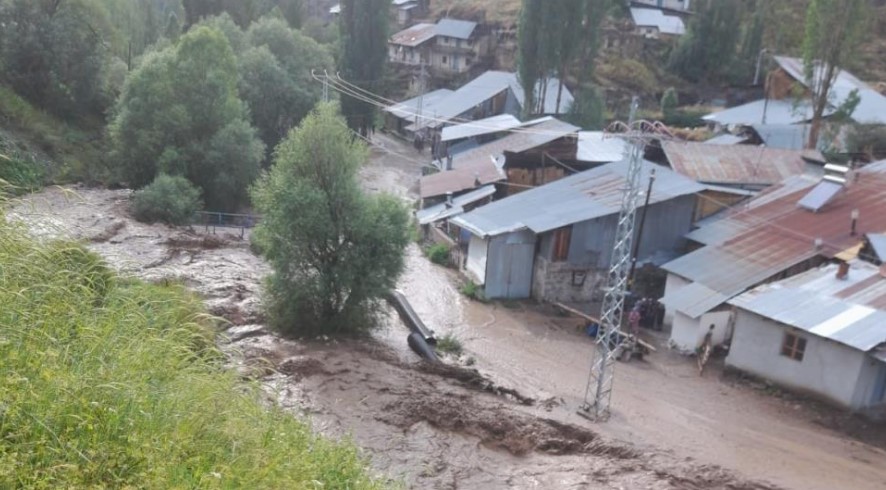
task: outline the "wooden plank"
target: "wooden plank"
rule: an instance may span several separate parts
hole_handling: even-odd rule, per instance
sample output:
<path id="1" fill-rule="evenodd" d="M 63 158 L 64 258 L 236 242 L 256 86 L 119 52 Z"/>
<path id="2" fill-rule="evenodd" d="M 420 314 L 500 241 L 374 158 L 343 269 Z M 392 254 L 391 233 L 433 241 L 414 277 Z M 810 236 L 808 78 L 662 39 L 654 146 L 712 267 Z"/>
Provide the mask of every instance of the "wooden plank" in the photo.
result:
<path id="1" fill-rule="evenodd" d="M 585 319 L 597 323 L 598 325 L 601 324 L 601 320 L 590 315 L 568 306 L 558 302 L 554 302 L 553 304 L 558 307 L 568 312 Z M 658 350 L 652 345 L 639 338 L 636 338 L 637 343 L 648 349 L 654 353 Z M 628 336 L 629 335 L 619 330 L 619 333 L 623 335 Z"/>

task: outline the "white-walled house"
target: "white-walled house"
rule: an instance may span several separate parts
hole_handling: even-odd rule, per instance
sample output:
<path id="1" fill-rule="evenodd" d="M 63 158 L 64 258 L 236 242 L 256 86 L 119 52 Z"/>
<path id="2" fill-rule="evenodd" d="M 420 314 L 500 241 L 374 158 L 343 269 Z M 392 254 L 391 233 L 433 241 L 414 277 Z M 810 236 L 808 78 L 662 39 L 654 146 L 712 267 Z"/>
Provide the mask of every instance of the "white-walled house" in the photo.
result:
<path id="1" fill-rule="evenodd" d="M 758 287 L 731 300 L 736 312 L 733 339 L 726 362 L 729 366 L 768 380 L 785 387 L 814 395 L 853 410 L 880 410 L 886 407 L 886 270 L 856 259 L 848 264 L 830 264 L 778 282 Z"/>

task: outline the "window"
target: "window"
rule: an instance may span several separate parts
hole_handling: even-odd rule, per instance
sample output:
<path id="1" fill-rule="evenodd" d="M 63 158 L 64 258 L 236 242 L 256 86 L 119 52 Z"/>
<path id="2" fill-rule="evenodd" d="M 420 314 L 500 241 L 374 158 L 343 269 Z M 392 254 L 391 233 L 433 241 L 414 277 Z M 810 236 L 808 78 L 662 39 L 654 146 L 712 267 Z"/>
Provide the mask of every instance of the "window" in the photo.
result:
<path id="1" fill-rule="evenodd" d="M 797 361 L 802 361 L 804 356 L 806 345 L 806 339 L 794 333 L 789 332 L 785 334 L 781 351 L 781 355 Z"/>
<path id="2" fill-rule="evenodd" d="M 444 65 L 448 63 L 448 58 L 447 56 L 443 56 L 442 58 L 442 62 Z"/>
<path id="3" fill-rule="evenodd" d="M 566 261 L 568 258 L 571 239 L 571 225 L 570 227 L 566 227 L 555 230 L 553 236 L 553 244 L 552 261 L 557 262 Z"/>

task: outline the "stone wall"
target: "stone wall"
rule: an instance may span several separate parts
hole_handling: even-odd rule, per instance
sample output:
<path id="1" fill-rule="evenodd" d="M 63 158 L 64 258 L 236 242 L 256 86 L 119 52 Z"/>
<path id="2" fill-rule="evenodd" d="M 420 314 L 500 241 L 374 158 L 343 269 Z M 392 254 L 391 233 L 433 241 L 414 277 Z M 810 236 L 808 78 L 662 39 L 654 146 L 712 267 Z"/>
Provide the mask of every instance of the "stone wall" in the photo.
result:
<path id="1" fill-rule="evenodd" d="M 571 265 L 566 262 L 552 262 L 540 256 L 536 256 L 533 274 L 532 297 L 538 300 L 552 302 L 585 302 L 602 300 L 603 292 L 601 288 L 605 286 L 606 278 L 606 271 Z"/>

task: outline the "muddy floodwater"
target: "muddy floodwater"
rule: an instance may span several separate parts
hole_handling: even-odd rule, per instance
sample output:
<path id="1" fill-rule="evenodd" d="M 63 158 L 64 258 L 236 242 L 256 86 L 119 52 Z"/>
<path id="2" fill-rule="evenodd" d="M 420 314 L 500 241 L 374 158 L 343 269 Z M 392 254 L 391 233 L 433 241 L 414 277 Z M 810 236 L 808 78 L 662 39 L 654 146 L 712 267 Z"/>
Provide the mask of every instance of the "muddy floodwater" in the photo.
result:
<path id="1" fill-rule="evenodd" d="M 803 402 L 769 395 L 723 376 L 716 367 L 702 379 L 688 360 L 666 350 L 662 335 L 648 337 L 660 349 L 642 362 L 618 363 L 610 422 L 596 425 L 574 414 L 584 396 L 592 344 L 581 332 L 581 322 L 532 303 L 479 304 L 459 294 L 457 273 L 431 264 L 414 244 L 407 251 L 406 270 L 398 285 L 423 320 L 440 335 L 452 334 L 464 344 L 464 355 L 435 368 L 420 361 L 406 346 L 407 330 L 392 310 L 369 339 L 295 341 L 283 339 L 264 328 L 259 285 L 269 269 L 236 230 L 210 232 L 136 223 L 126 211 L 130 191 L 51 187 L 14 205 L 8 218 L 23 222 L 38 236 L 80 239 L 121 272 L 153 281 L 176 279 L 204 297 L 209 311 L 227 320 L 222 345 L 235 369 L 260 380 L 271 398 L 292 412 L 307 417 L 316 430 L 331 437 L 348 437 L 363 449 L 374 470 L 412 488 L 469 489 L 579 488 L 584 489 L 886 489 L 886 430 L 880 425 L 853 422 L 853 438 L 838 428 L 842 414 L 807 407 Z M 365 188 L 412 199 L 424 156 L 381 134 L 363 175 Z"/>

